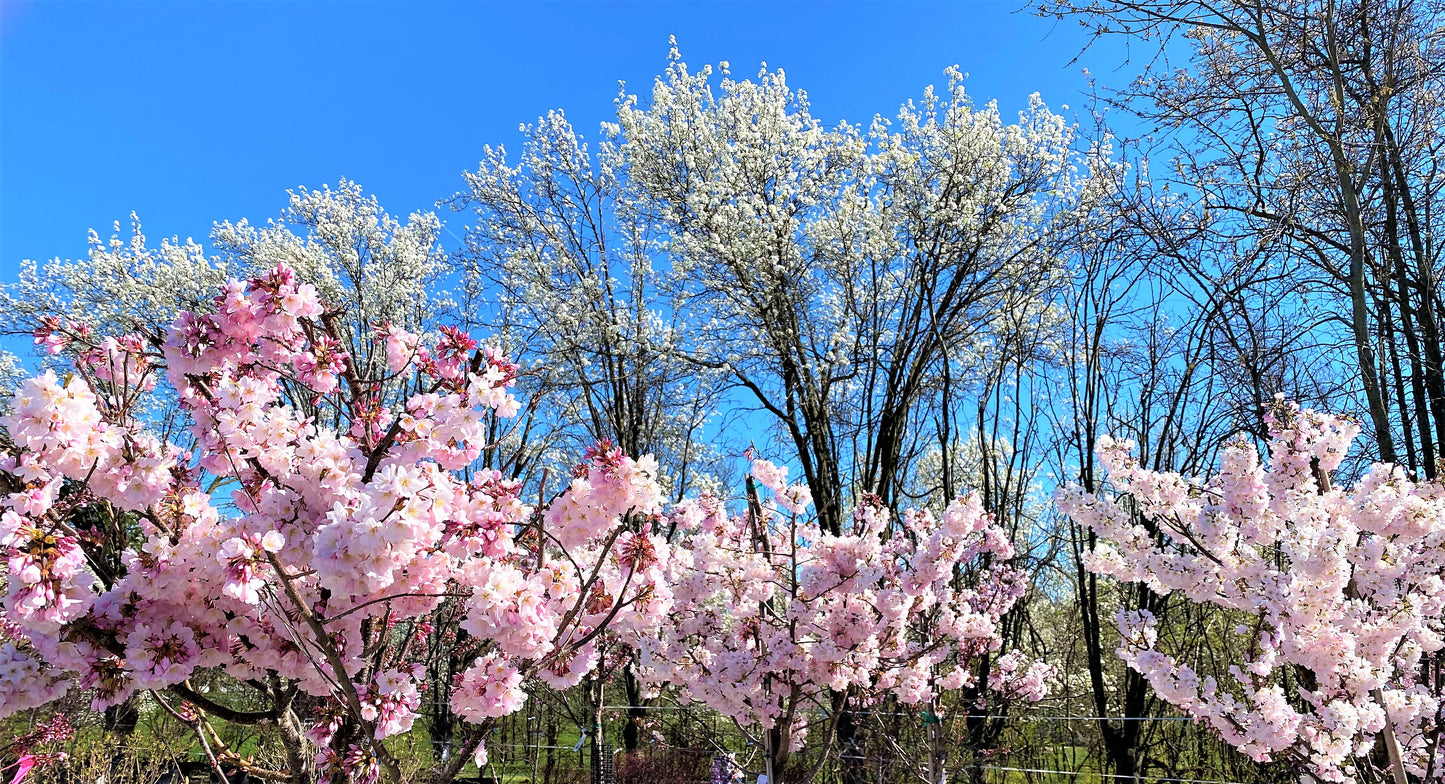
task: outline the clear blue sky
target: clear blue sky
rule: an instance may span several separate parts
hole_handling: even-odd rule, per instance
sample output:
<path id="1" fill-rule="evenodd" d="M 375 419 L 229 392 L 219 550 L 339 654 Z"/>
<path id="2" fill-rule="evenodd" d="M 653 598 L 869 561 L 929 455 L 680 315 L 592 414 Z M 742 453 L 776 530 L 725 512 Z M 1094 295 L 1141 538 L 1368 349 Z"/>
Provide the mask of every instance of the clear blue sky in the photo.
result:
<path id="1" fill-rule="evenodd" d="M 515 145 L 518 124 L 560 106 L 589 138 L 610 115 L 620 79 L 635 93 L 645 93 L 666 63 L 668 35 L 675 35 L 690 67 L 728 59 L 736 76 L 751 76 L 761 61 L 786 70 L 791 85 L 808 91 L 817 117 L 862 123 L 943 80 L 942 69 L 956 63 L 969 73 L 968 90 L 979 101 L 996 98 L 1010 117 L 1037 90 L 1052 107 L 1082 105 L 1083 65 L 1113 84 L 1127 80 L 1117 48 L 1093 51 L 1071 66 L 1084 41 L 1076 25 L 1016 12 L 1024 0 L 941 2 L 586 2 L 482 3 L 80 2 L 0 0 L 0 281 L 13 280 L 19 259 L 83 256 L 89 227 L 109 236 L 113 222 L 137 211 L 153 244 L 171 234 L 203 240 L 214 221 L 247 217 L 259 222 L 280 212 L 286 188 L 355 179 L 395 215 L 426 209 L 461 186 L 460 172 L 475 166 L 484 143 Z"/>

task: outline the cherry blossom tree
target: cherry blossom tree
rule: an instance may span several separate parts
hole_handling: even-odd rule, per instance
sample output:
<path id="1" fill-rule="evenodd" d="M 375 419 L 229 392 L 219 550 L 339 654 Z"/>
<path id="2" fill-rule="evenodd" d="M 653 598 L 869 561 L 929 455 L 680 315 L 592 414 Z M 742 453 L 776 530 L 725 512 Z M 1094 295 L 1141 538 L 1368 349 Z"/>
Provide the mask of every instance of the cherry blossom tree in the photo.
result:
<path id="1" fill-rule="evenodd" d="M 415 213 L 403 220 L 391 215 L 356 183 L 343 179 L 334 186 L 288 191 L 287 204 L 278 217 L 264 222 L 222 221 L 211 231 L 209 250 L 192 241 L 162 240 L 158 248 L 148 241 L 134 215 L 129 238 L 122 237 L 120 225 L 108 241 L 92 233 L 90 253 L 83 259 L 23 263 L 18 282 L 0 287 L 0 330 L 30 333 L 58 316 L 78 320 L 100 333 L 161 335 L 180 312 L 208 308 L 210 296 L 230 275 L 245 278 L 263 274 L 282 263 L 338 313 L 334 325 L 340 347 L 363 374 L 379 381 L 372 391 L 385 405 L 395 407 L 407 396 L 420 391 L 415 374 L 387 372 L 381 344 L 373 340 L 373 326 L 382 322 L 413 332 L 435 331 L 449 321 L 470 328 L 475 322 L 456 309 L 444 288 L 445 256 L 437 242 L 442 226 L 432 212 Z M 431 656 L 427 658 L 434 696 L 423 701 L 438 756 L 451 756 L 453 743 L 448 731 L 455 719 L 443 688 L 467 661 L 465 653 L 455 658 L 442 650 L 456 637 L 459 615 L 452 599 L 442 601 L 430 622 Z M 485 439 L 497 442 L 473 468 L 495 469 L 525 482 L 552 439 L 539 427 L 537 384 L 529 384 L 530 400 L 514 426 L 498 427 L 495 416 Z M 178 421 L 172 391 L 162 385 L 131 414 L 152 421 L 157 437 L 185 439 L 185 422 Z M 317 416 L 310 391 L 280 379 L 283 397 L 307 416 Z M 571 451 L 552 450 L 553 476 L 565 477 L 582 445 Z M 491 338 L 500 342 L 506 333 L 499 331 Z"/>
<path id="2" fill-rule="evenodd" d="M 1025 592 L 1027 577 L 1007 563 L 1015 553 L 1004 531 L 984 512 L 976 493 L 957 499 L 941 514 L 910 510 L 894 521 L 884 505 L 872 498 L 854 512 L 851 532 L 833 536 L 803 514 L 812 499 L 805 485 L 788 485 L 786 468 L 755 459 L 748 480 L 748 512 L 730 515 L 721 499 L 707 495 L 679 503 L 671 514 L 686 538 L 666 567 L 674 592 L 673 622 L 639 645 L 645 678 L 677 687 L 686 699 L 702 702 L 732 719 L 762 751 L 768 782 L 780 782 L 791 755 L 801 749 L 817 709 L 826 711 L 829 725 L 841 715 L 830 695 L 854 691 L 866 705 L 888 698 L 937 712 L 939 693 L 975 684 L 978 657 L 1001 646 L 999 620 Z M 1008 699 L 1042 699 L 1053 668 L 1011 655 L 998 659 L 989 675 Z M 930 781 L 940 780 L 942 749 L 932 749 L 927 761 Z M 805 781 L 817 773 L 835 736 L 830 725 L 821 738 L 825 751 Z M 771 494 L 765 502 L 756 488 L 760 482 Z"/>
<path id="3" fill-rule="evenodd" d="M 1090 570 L 1231 612 L 1234 626 L 1209 632 L 1237 635 L 1244 657 L 1229 668 L 1230 680 L 1202 677 L 1190 663 L 1171 655 L 1153 616 L 1146 611 L 1120 612 L 1121 659 L 1148 679 L 1158 694 L 1257 761 L 1281 759 L 1297 762 L 1310 781 L 1375 781 L 1387 768 L 1396 783 L 1437 780 L 1441 772 L 1439 681 L 1424 663 L 1445 645 L 1441 615 L 1445 602 L 1445 492 L 1435 481 L 1416 485 L 1399 466 L 1376 464 L 1351 488 L 1334 487 L 1329 475 L 1340 465 L 1359 430 L 1357 423 L 1276 400 L 1267 417 L 1271 437 L 1267 461 L 1243 439 L 1224 448 L 1218 474 L 1206 482 L 1144 469 L 1130 456 L 1131 443 L 1101 439 L 1098 454 L 1121 498 L 1087 493 L 1075 485 L 1056 494 L 1060 509 L 1095 532 L 1101 540 L 1088 561 Z M 1155 523 L 1156 537 L 1141 523 Z"/>
<path id="4" fill-rule="evenodd" d="M 538 507 L 521 501 L 521 483 L 492 470 L 474 470 L 496 422 L 516 415 L 516 364 L 452 327 L 429 340 L 387 323 L 373 329 L 380 362 L 359 363 L 343 342 L 342 311 L 324 307 L 314 287 L 281 265 L 244 282 L 229 281 L 204 311 L 182 311 L 163 336 L 99 336 L 83 323 L 59 317 L 45 321 L 36 342 L 76 357 L 66 377 L 51 371 L 23 382 L 1 424 L 15 445 L 0 461 L 0 537 L 9 559 L 0 686 L 0 714 L 40 705 L 76 687 L 89 689 L 98 710 L 143 690 L 195 732 L 211 763 L 241 763 L 257 777 L 307 783 L 315 770 L 330 781 L 400 781 L 400 762 L 381 741 L 411 728 L 422 696 L 431 611 L 446 600 L 461 606 L 458 641 L 468 665 L 445 690 L 467 726 L 461 754 L 436 762 L 429 779 L 449 782 L 472 759 L 485 764 L 484 732 L 489 723 L 520 708 L 533 679 L 561 688 L 575 684 L 596 664 L 598 635 L 652 635 L 672 602 L 663 576 L 669 548 L 650 528 L 662 500 L 654 462 L 605 447 L 591 450 L 563 494 Z M 212 725 L 216 720 L 278 727 L 288 768 L 264 771 L 238 757 Z M 156 437 L 137 414 L 145 397 L 168 387 L 191 424 L 189 451 Z M 201 672 L 223 673 L 249 692 L 243 708 L 193 686 Z M 379 390 L 406 377 L 410 394 L 387 401 Z"/>

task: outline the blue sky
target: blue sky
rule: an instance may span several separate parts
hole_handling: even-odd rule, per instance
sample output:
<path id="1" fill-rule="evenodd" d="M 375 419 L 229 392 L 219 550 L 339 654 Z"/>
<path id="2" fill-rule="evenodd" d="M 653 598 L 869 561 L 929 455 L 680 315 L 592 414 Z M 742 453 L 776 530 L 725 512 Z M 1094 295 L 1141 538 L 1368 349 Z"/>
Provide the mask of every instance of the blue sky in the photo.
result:
<path id="1" fill-rule="evenodd" d="M 995 98 L 1011 117 L 1035 90 L 1053 107 L 1082 105 L 1085 65 L 1108 84 L 1127 81 L 1119 49 L 1099 48 L 1070 65 L 1085 41 L 1074 22 L 1041 19 L 1018 11 L 1023 0 L 941 2 L 551 2 L 517 3 L 45 2 L 0 0 L 0 281 L 13 280 L 20 259 L 83 256 L 89 227 L 109 236 L 113 222 L 137 212 L 153 245 L 166 235 L 203 239 L 216 220 L 246 217 L 258 221 L 279 214 L 288 188 L 355 179 L 395 215 L 428 209 L 461 186 L 460 172 L 476 165 L 483 145 L 516 142 L 518 125 L 559 106 L 589 138 L 610 115 L 620 80 L 634 93 L 645 93 L 666 63 L 669 35 L 675 35 L 690 67 L 728 59 L 737 76 L 751 76 L 761 61 L 786 70 L 790 84 L 808 91 L 817 117 L 861 123 L 944 81 L 943 68 L 955 63 L 970 74 L 966 88 L 979 101 Z"/>

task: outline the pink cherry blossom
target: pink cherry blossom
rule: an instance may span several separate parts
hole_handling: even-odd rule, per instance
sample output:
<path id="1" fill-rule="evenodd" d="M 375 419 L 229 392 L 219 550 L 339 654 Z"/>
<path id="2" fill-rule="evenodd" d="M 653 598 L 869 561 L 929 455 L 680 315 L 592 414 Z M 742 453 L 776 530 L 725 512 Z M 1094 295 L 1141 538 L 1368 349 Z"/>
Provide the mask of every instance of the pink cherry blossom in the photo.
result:
<path id="1" fill-rule="evenodd" d="M 786 483 L 786 469 L 755 459 L 751 471 L 787 515 L 758 497 L 747 514 L 731 515 L 721 499 L 705 496 L 676 505 L 670 516 L 685 538 L 667 565 L 674 603 L 670 621 L 657 637 L 640 642 L 640 670 L 648 681 L 673 684 L 688 699 L 701 702 L 755 731 L 770 765 L 781 768 L 788 751 L 799 748 L 806 730 L 805 706 L 827 701 L 829 692 L 859 691 L 871 700 L 888 693 L 906 705 L 927 705 L 943 690 L 977 682 L 975 666 L 1001 646 L 1000 619 L 1023 594 L 1027 580 L 1007 562 L 1014 550 L 973 494 L 956 500 L 941 515 L 914 509 L 895 519 L 872 498 L 855 512 L 853 531 L 840 536 L 824 533 L 800 514 L 805 496 Z M 1053 669 L 1029 664 L 1014 652 L 1000 660 L 994 671 L 1000 698 L 1042 699 Z M 965 566 L 976 576 L 968 582 L 957 579 Z"/>
<path id="2" fill-rule="evenodd" d="M 531 679 L 573 684 L 598 665 L 598 635 L 620 643 L 655 634 L 673 602 L 665 576 L 671 548 L 649 528 L 663 501 L 655 461 L 601 445 L 588 452 L 571 486 L 540 509 L 522 501 L 522 484 L 496 471 L 473 469 L 493 444 L 498 424 L 518 413 L 516 363 L 454 328 L 422 337 L 384 326 L 375 333 L 388 355 L 385 374 L 373 378 L 342 349 L 344 336 L 314 288 L 282 265 L 250 280 L 229 282 L 204 309 L 181 313 L 161 340 L 97 337 L 79 323 L 46 321 L 36 340 L 75 359 L 64 378 L 52 370 L 23 382 L 2 420 L 17 449 L 0 457 L 0 473 L 15 491 L 0 500 L 0 539 L 10 572 L 2 616 L 22 638 L 0 645 L 0 716 L 43 704 L 75 685 L 91 689 L 97 710 L 149 689 L 161 700 L 198 702 L 185 684 L 198 670 L 218 671 L 252 684 L 280 683 L 313 695 L 305 742 L 318 744 L 322 773 L 342 764 L 360 778 L 397 778 L 397 762 L 380 740 L 411 728 L 422 699 L 425 661 L 432 655 L 431 614 L 448 601 L 467 644 L 441 655 L 461 657 L 463 672 L 445 693 L 465 720 L 485 723 L 519 709 Z M 171 393 L 188 425 L 189 452 L 161 440 L 137 413 L 146 394 Z M 91 507 L 126 516 L 120 566 L 89 549 L 101 542 L 76 513 Z"/>

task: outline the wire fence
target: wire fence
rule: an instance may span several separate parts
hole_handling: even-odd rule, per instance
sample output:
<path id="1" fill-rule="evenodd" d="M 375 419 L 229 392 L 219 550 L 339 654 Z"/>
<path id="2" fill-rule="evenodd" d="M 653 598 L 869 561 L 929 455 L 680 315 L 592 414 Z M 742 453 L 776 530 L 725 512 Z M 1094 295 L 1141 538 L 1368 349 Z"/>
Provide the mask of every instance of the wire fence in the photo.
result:
<path id="1" fill-rule="evenodd" d="M 868 731 L 881 734 L 888 726 L 903 728 L 898 738 L 873 737 L 868 746 L 833 747 L 829 770 L 835 772 L 849 763 L 866 771 L 861 780 L 874 784 L 983 782 L 993 784 L 1259 784 L 1259 780 L 1207 775 L 1230 770 L 1202 768 L 1181 775 L 1156 766 L 1142 776 L 1107 772 L 1101 755 L 1087 749 L 1099 740 L 1099 722 L 1142 723 L 1213 737 L 1190 716 L 1146 716 L 1120 717 L 1023 712 L 1006 717 L 984 713 L 956 714 L 953 719 L 990 720 L 1007 718 L 1018 737 L 1005 738 L 1004 746 L 979 755 L 948 749 L 946 771 L 927 778 L 933 770 L 927 749 L 920 749 L 921 728 L 930 722 L 922 711 L 863 709 L 849 713 L 879 720 Z M 622 751 L 605 739 L 606 775 L 599 778 L 592 757 L 593 710 L 604 713 L 603 738 L 616 739 L 620 729 L 638 715 L 670 718 L 661 731 L 645 733 L 637 758 L 687 758 L 700 770 L 731 753 L 743 778 L 722 781 L 758 784 L 762 767 L 762 749 L 725 716 L 702 705 L 558 704 L 537 700 L 495 727 L 485 741 L 492 762 L 477 775 L 501 784 L 578 784 L 591 778 L 597 784 L 649 781 L 636 775 L 613 779 L 611 764 Z M 673 774 L 658 784 L 716 784 L 718 777 L 700 774 L 688 778 Z M 420 749 L 431 742 L 425 731 L 413 741 Z M 817 754 L 816 746 L 799 755 Z M 139 755 L 148 749 L 133 747 Z M 814 781 L 833 781 L 825 776 Z"/>
<path id="2" fill-rule="evenodd" d="M 1027 774 L 1054 777 L 1078 777 L 1085 776 L 1096 779 L 1106 779 L 1116 781 L 1147 782 L 1151 784 L 1249 784 L 1245 782 L 1218 779 L 1185 778 L 1162 776 L 1145 776 L 1114 774 L 1097 771 L 1076 771 L 980 764 L 962 765 L 955 773 L 964 773 L 971 770 Z M 577 751 L 577 747 L 521 744 L 508 744 L 494 748 L 522 749 L 526 750 L 547 749 Z M 842 759 L 852 759 L 870 763 L 909 764 L 906 760 L 848 755 L 842 755 Z M 710 779 L 698 779 L 696 784 L 709 784 Z M 621 749 L 613 749 L 612 753 L 619 753 Z"/>
<path id="3" fill-rule="evenodd" d="M 945 784 L 983 780 L 989 784 L 1047 784 L 1085 781 L 1094 784 L 1259 784 L 1259 780 L 1208 775 L 1209 769 L 1176 775 L 1156 765 L 1148 774 L 1129 775 L 1107 772 L 1100 754 L 1087 749 L 1099 739 L 1099 723 L 1144 724 L 1176 728 L 1169 732 L 1198 734 L 1197 743 L 1212 743 L 1213 753 L 1232 754 L 1194 719 L 1186 716 L 1103 716 L 1024 712 L 1006 717 L 983 713 L 957 714 L 952 719 L 987 720 L 1006 719 L 1031 736 L 1026 750 L 1012 749 L 980 759 L 954 761 L 942 777 Z M 643 716 L 686 717 L 693 723 L 723 728 L 714 740 L 731 740 L 728 750 L 738 755 L 743 784 L 753 784 L 760 778 L 761 750 L 725 717 L 709 708 L 697 704 L 665 705 L 606 704 L 573 711 L 567 720 L 578 734 L 573 745 L 540 743 L 540 727 L 547 719 L 539 712 L 524 718 L 521 729 L 532 742 L 488 744 L 502 760 L 515 756 L 535 759 L 540 752 L 574 753 L 578 768 L 588 766 L 591 745 L 587 725 L 596 710 L 610 716 L 612 722 Z M 919 769 L 927 770 L 927 759 L 891 756 L 875 746 L 867 751 L 855 748 L 833 753 L 838 763 L 849 761 L 867 770 L 867 782 L 934 782 Z M 930 719 L 921 711 L 867 709 L 850 711 L 852 715 L 912 724 L 914 733 Z M 723 743 L 705 747 L 666 744 L 660 732 L 655 747 L 645 747 L 639 753 L 686 755 L 705 758 L 716 757 Z M 668 778 L 668 782 L 705 784 L 718 781 L 717 777 L 688 779 Z M 529 781 L 524 778 L 504 777 L 506 783 Z M 815 781 L 832 781 L 826 776 Z"/>

